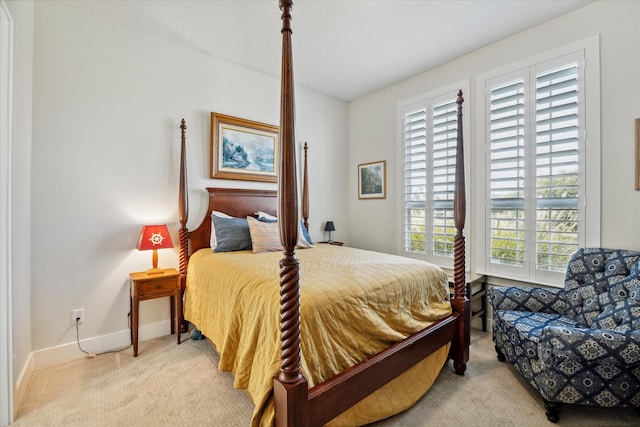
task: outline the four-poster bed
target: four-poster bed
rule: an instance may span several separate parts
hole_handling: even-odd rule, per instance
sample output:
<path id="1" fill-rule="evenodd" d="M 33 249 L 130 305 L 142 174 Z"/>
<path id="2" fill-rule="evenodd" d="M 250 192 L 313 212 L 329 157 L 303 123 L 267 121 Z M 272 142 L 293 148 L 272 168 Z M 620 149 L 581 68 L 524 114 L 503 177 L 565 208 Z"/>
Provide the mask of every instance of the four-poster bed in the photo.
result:
<path id="1" fill-rule="evenodd" d="M 447 359 L 452 357 L 456 373 L 463 374 L 468 360 L 469 338 L 469 302 L 466 297 L 463 229 L 465 212 L 464 169 L 462 147 L 462 93 L 458 97 L 458 135 L 454 213 L 456 228 L 454 264 L 455 294 L 450 301 L 446 276 L 442 270 L 428 263 L 390 255 L 320 244 L 311 249 L 296 250 L 300 245 L 301 223 L 299 219 L 295 146 L 294 88 L 291 49 L 291 0 L 281 0 L 283 41 L 280 133 L 280 165 L 277 191 L 261 190 L 209 188 L 209 206 L 203 222 L 194 230 L 187 230 L 188 212 L 185 137 L 186 126 L 183 119 L 179 198 L 180 273 L 185 296 L 185 316 L 211 340 L 220 354 L 220 368 L 234 372 L 236 387 L 247 389 L 256 405 L 252 425 L 300 426 L 318 426 L 330 423 L 346 425 L 369 423 L 407 409 L 427 391 Z M 279 237 L 280 252 L 256 253 L 257 240 L 252 240 L 253 250 L 221 252 L 219 246 L 212 250 L 214 234 L 220 238 L 222 224 L 247 221 L 249 238 L 254 239 L 253 226 L 264 232 L 273 225 Z M 302 218 L 304 226 L 308 223 L 307 149 L 305 145 Z M 277 223 L 259 223 L 253 219 L 259 211 L 277 217 Z M 217 215 L 218 210 L 231 217 L 222 222 Z"/>

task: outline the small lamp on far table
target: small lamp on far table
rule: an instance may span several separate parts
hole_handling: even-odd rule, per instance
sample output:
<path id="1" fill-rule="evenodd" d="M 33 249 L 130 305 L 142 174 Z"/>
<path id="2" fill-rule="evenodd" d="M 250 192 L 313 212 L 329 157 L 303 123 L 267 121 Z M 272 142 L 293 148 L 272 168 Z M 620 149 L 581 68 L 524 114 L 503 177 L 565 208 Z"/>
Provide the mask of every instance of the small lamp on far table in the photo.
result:
<path id="1" fill-rule="evenodd" d="M 334 231 L 335 231 L 335 227 L 333 221 L 327 221 L 325 225 L 324 231 L 327 232 L 329 232 L 329 238 L 328 242 L 331 243 L 332 241 L 331 236 L 331 232 Z"/>
<path id="2" fill-rule="evenodd" d="M 173 248 L 173 244 L 166 225 L 162 224 L 163 225 L 147 225 L 142 227 L 137 244 L 137 250 L 153 250 L 152 261 L 152 268 L 148 269 L 146 274 L 159 274 L 164 272 L 164 270 L 158 267 L 158 256 L 157 249 L 162 249 Z"/>

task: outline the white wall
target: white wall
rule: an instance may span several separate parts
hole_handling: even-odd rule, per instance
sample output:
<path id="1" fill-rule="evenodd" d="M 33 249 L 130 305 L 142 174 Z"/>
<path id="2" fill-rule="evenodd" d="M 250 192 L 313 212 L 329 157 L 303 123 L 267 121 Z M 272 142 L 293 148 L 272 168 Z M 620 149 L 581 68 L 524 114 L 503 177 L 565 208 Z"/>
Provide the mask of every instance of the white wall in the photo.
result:
<path id="1" fill-rule="evenodd" d="M 279 80 L 229 64 L 188 48 L 127 27 L 91 11 L 91 1 L 76 9 L 73 2 L 35 2 L 32 164 L 20 164 L 31 173 L 31 319 L 33 326 L 31 350 L 39 350 L 75 342 L 75 333 L 70 320 L 71 309 L 86 308 L 81 338 L 98 337 L 127 330 L 129 272 L 147 269 L 151 256 L 134 250 L 140 224 L 165 220 L 177 229 L 177 183 L 180 118 L 187 119 L 191 227 L 203 217 L 204 186 L 245 186 L 274 188 L 267 185 L 208 179 L 209 113 L 213 111 L 274 124 L 278 124 Z M 466 95 L 465 113 L 471 117 L 471 129 L 475 129 L 475 75 L 599 33 L 601 37 L 603 222 L 602 245 L 640 249 L 640 225 L 632 214 L 640 208 L 640 193 L 633 190 L 633 118 L 640 117 L 637 46 L 640 39 L 635 17 L 640 16 L 640 2 L 599 1 L 545 24 L 506 39 L 359 100 L 347 106 L 341 102 L 297 87 L 297 140 L 310 143 L 311 230 L 313 239 L 321 240 L 324 221 L 334 219 L 337 231 L 332 238 L 365 248 L 395 253 L 397 237 L 397 189 L 396 104 L 404 100 L 465 79 L 469 80 L 472 88 Z M 357 164 L 387 159 L 387 200 L 357 200 Z M 167 321 L 170 313 L 167 300 L 145 301 L 141 309 L 141 325 Z M 17 317 L 28 316 L 28 286 L 20 292 Z M 160 252 L 160 266 L 177 266 L 176 250 Z M 20 224 L 28 220 L 28 202 L 22 201 Z M 29 189 L 29 182 L 21 175 L 21 191 Z M 474 134 L 465 137 L 473 145 Z"/>
<path id="2" fill-rule="evenodd" d="M 33 33 L 34 3 L 30 1 L 9 1 L 7 4 L 14 21 L 13 119 L 12 168 L 12 198 L 11 202 L 12 216 L 12 300 L 12 323 L 13 371 L 14 390 L 24 378 L 25 368 L 31 353 L 31 172 L 32 102 Z M 14 402 L 18 405 L 23 394 L 14 395 Z"/>
<path id="3" fill-rule="evenodd" d="M 602 209 L 601 245 L 610 247 L 640 250 L 640 223 L 634 213 L 640 210 L 640 192 L 634 190 L 634 118 L 640 117 L 640 57 L 636 54 L 640 43 L 640 27 L 636 22 L 640 14 L 640 1 L 607 1 L 596 2 L 544 24 L 522 32 L 351 103 L 349 107 L 349 147 L 348 170 L 349 186 L 348 202 L 350 238 L 351 245 L 395 254 L 398 237 L 398 170 L 396 122 L 396 105 L 400 102 L 468 78 L 471 86 L 470 94 L 466 92 L 464 114 L 471 117 L 471 134 L 465 135 L 465 139 L 471 146 L 473 159 L 467 163 L 467 168 L 474 163 L 476 156 L 483 155 L 478 148 L 482 143 L 474 132 L 476 128 L 476 96 L 475 79 L 477 75 L 600 33 L 601 71 Z M 387 181 L 388 197 L 384 200 L 357 200 L 357 164 L 387 159 Z M 474 183 L 473 169 L 467 171 L 468 194 L 471 201 L 466 208 L 472 212 L 475 208 L 473 197 L 484 197 L 474 192 Z M 472 233 L 482 232 L 484 228 L 471 222 Z M 450 28 L 455 32 L 455 21 Z M 473 236 L 466 235 L 473 243 Z"/>
<path id="4" fill-rule="evenodd" d="M 94 11 L 90 1 L 77 8 L 73 2 L 35 2 L 35 21 L 32 183 L 32 295 L 33 351 L 75 342 L 75 331 L 71 322 L 71 309 L 85 308 L 85 321 L 80 330 L 82 339 L 128 331 L 129 293 L 128 273 L 150 268 L 151 254 L 134 250 L 141 223 L 166 222 L 172 226 L 176 243 L 180 120 L 185 117 L 187 128 L 190 211 L 189 226 L 197 225 L 204 214 L 205 186 L 238 186 L 273 189 L 276 185 L 209 179 L 210 111 L 278 125 L 280 80 L 260 74 L 114 22 Z M 310 144 L 311 238 L 322 240 L 321 227 L 328 218 L 346 226 L 346 162 L 347 104 L 297 87 L 297 140 Z M 166 298 L 141 303 L 141 326 L 165 321 L 168 334 L 169 304 Z M 160 267 L 177 267 L 177 250 L 159 252 Z M 322 165 L 332 165 L 332 173 L 326 174 Z"/>

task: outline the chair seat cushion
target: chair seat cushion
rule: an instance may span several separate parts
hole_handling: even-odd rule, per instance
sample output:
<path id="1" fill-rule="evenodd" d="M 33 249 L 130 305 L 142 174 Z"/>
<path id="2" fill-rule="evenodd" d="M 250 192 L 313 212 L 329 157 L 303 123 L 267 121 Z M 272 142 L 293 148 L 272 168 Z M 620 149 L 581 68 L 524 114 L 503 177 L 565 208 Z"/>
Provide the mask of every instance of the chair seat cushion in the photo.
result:
<path id="1" fill-rule="evenodd" d="M 547 313 L 499 310 L 497 316 L 513 333 L 517 333 L 519 337 L 510 337 L 521 342 L 528 340 L 538 343 L 543 329 L 548 326 L 571 327 L 583 327 L 578 323 L 564 315 Z"/>
<path id="2" fill-rule="evenodd" d="M 538 390 L 539 386 L 536 382 L 536 377 L 541 371 L 541 358 L 539 352 L 540 337 L 543 329 L 549 326 L 572 327 L 580 327 L 576 322 L 560 314 L 528 312 L 524 311 L 496 310 L 494 314 L 494 340 L 497 347 L 501 349 L 508 361 L 515 365 L 522 375 Z"/>

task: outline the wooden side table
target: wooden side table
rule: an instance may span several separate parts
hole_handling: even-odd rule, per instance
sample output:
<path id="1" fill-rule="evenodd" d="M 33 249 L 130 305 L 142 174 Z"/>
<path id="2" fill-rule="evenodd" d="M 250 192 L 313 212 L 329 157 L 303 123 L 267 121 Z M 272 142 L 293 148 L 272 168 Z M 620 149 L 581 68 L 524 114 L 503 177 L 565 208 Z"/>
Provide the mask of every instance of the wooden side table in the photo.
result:
<path id="1" fill-rule="evenodd" d="M 466 273 L 466 288 L 467 298 L 469 299 L 471 308 L 471 320 L 480 317 L 482 322 L 482 330 L 486 332 L 487 328 L 487 283 L 485 275 L 474 273 Z M 449 284 L 451 296 L 453 295 L 454 277 L 449 274 Z"/>
<path id="2" fill-rule="evenodd" d="M 131 320 L 131 338 L 133 346 L 134 358 L 138 356 L 138 335 L 139 313 L 139 302 L 145 300 L 169 296 L 171 308 L 171 334 L 177 333 L 177 343 L 180 344 L 181 336 L 180 331 L 180 327 L 182 319 L 182 308 L 181 289 L 179 272 L 175 268 L 163 269 L 163 273 L 153 274 L 147 274 L 147 272 L 138 272 L 130 273 L 131 284 L 130 288 Z"/>

